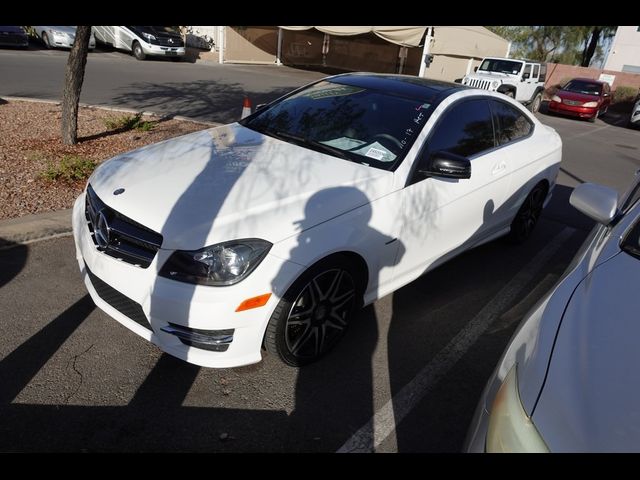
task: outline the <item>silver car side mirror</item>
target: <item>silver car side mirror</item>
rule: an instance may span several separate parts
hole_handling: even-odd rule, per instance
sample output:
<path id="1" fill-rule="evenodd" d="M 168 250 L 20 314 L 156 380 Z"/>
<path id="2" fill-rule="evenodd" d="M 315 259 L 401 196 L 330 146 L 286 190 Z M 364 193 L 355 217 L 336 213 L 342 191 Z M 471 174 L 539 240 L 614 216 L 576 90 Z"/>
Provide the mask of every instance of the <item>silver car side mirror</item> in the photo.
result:
<path id="1" fill-rule="evenodd" d="M 618 194 L 616 190 L 598 184 L 584 183 L 575 188 L 571 194 L 569 201 L 572 206 L 589 217 L 604 225 L 608 225 L 613 219 L 617 213 L 618 199 Z"/>

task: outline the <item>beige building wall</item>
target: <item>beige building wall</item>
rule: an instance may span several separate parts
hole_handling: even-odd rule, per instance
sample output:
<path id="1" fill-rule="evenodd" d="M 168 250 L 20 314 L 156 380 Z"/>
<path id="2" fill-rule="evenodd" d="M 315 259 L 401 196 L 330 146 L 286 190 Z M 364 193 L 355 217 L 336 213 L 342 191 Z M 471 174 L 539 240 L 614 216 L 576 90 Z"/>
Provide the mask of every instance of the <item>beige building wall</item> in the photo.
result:
<path id="1" fill-rule="evenodd" d="M 621 71 L 633 73 L 640 73 L 640 26 L 618 26 L 604 69 L 609 70 Z"/>
<path id="2" fill-rule="evenodd" d="M 457 79 L 461 79 L 466 73 L 471 61 L 470 71 L 473 72 L 473 67 L 478 66 L 481 60 L 438 54 L 440 55 L 434 55 L 434 58 L 430 66 L 426 69 L 425 74 L 426 78 L 445 81 L 453 81 Z"/>
<path id="3" fill-rule="evenodd" d="M 248 63 L 264 63 L 271 64 L 276 62 L 278 29 L 273 26 L 234 27 L 228 26 L 224 30 L 225 34 L 224 55 L 224 61 L 231 63 L 235 62 Z"/>
<path id="4" fill-rule="evenodd" d="M 490 56 L 497 57 L 506 57 L 509 50 L 509 42 L 485 28 L 480 26 L 434 26 L 434 38 L 430 51 L 433 56 L 433 60 L 429 67 L 425 69 L 425 77 L 445 81 L 453 81 L 463 77 L 468 73 L 473 72 L 473 68 L 479 65 L 482 58 Z"/>

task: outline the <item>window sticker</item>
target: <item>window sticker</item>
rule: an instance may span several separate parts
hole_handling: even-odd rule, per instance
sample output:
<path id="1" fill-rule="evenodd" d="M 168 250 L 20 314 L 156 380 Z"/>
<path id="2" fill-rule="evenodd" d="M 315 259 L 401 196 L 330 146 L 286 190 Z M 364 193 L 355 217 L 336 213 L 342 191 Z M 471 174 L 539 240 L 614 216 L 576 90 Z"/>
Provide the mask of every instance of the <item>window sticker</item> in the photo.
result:
<path id="1" fill-rule="evenodd" d="M 387 152 L 386 152 L 382 150 L 371 147 L 368 150 L 365 154 L 365 156 L 376 159 L 377 160 L 382 160 L 385 156 Z"/>

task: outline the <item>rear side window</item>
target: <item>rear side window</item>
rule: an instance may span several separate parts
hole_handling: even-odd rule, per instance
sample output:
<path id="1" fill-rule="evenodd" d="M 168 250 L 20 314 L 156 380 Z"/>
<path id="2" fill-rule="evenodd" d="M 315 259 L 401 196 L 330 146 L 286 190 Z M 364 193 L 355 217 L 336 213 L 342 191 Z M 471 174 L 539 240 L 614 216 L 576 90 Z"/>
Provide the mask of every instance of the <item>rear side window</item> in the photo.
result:
<path id="1" fill-rule="evenodd" d="M 524 114 L 514 107 L 504 102 L 492 100 L 491 105 L 496 121 L 496 134 L 498 145 L 503 145 L 526 137 L 533 131 L 533 124 Z"/>
<path id="2" fill-rule="evenodd" d="M 466 157 L 473 156 L 495 147 L 494 132 L 490 109 L 487 101 L 483 99 L 474 99 L 454 104 L 443 116 L 436 126 L 428 141 L 429 152 L 445 151 Z"/>

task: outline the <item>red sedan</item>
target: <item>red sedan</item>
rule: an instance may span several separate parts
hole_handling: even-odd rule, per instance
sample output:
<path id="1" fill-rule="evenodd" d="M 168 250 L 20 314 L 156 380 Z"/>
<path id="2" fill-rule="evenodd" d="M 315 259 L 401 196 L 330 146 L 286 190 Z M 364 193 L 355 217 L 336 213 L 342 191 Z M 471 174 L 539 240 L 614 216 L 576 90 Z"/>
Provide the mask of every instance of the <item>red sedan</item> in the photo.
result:
<path id="1" fill-rule="evenodd" d="M 549 105 L 549 110 L 553 112 L 587 119 L 594 122 L 597 116 L 605 114 L 611 102 L 611 93 L 609 84 L 605 82 L 584 78 L 577 78 L 571 80 L 553 96 Z"/>

